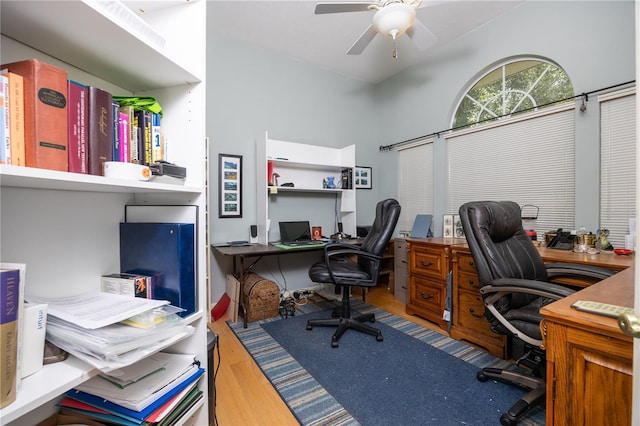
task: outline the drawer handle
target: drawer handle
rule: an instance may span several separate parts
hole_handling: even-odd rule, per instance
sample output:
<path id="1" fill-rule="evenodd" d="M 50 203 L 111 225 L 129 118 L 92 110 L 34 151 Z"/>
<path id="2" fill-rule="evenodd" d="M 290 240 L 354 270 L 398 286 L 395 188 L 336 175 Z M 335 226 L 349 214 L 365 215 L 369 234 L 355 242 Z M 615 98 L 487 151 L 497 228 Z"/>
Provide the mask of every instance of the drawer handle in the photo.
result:
<path id="1" fill-rule="evenodd" d="M 423 267 L 428 267 L 433 265 L 435 263 L 432 261 L 427 262 L 429 263 L 425 263 L 424 260 L 421 260 L 420 262 Z"/>
<path id="2" fill-rule="evenodd" d="M 423 299 L 428 300 L 434 297 L 434 295 L 433 294 L 429 294 L 428 296 L 423 292 L 425 291 L 421 291 L 420 294 Z"/>
<path id="3" fill-rule="evenodd" d="M 406 285 L 402 285 L 401 288 L 405 290 L 407 290 L 408 287 Z"/>
<path id="4" fill-rule="evenodd" d="M 402 260 L 401 263 L 407 264 L 409 262 L 406 260 Z"/>
<path id="5" fill-rule="evenodd" d="M 468 262 L 468 265 L 472 267 L 475 267 L 474 260 L 473 262 L 472 260 Z"/>
<path id="6" fill-rule="evenodd" d="M 471 279 L 470 280 L 469 278 L 468 283 L 471 287 L 478 288 L 480 287 L 475 283 L 475 280 Z"/>
<path id="7" fill-rule="evenodd" d="M 469 313 L 474 317 L 479 319 L 484 317 L 484 314 L 476 314 L 474 308 L 469 308 Z"/>

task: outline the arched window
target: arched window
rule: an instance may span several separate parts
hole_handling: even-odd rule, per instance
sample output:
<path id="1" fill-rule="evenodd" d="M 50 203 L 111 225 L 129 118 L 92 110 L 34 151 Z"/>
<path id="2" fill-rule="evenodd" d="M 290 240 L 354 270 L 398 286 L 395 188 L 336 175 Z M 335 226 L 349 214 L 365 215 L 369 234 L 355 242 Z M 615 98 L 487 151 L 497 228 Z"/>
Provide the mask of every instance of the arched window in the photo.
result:
<path id="1" fill-rule="evenodd" d="M 456 128 L 492 120 L 566 100 L 574 96 L 573 87 L 566 73 L 559 67 L 547 61 L 540 59 L 524 59 L 501 64 L 477 80 L 461 99 L 453 119 L 452 127 Z"/>

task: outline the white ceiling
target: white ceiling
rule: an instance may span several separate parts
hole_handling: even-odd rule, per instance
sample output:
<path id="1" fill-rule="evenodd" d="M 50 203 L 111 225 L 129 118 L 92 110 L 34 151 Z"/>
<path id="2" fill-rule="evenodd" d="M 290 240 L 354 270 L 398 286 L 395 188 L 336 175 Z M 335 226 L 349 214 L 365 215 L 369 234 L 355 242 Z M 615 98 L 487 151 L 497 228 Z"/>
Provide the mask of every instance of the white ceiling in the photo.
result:
<path id="1" fill-rule="evenodd" d="M 361 55 L 346 55 L 347 51 L 371 23 L 374 13 L 369 11 L 315 15 L 314 11 L 317 0 L 260 1 L 252 0 L 208 0 L 207 9 L 209 26 L 207 31 L 221 33 L 230 38 L 244 41 L 352 78 L 371 83 L 378 83 L 416 63 L 428 61 L 431 55 L 452 41 L 474 30 L 516 6 L 524 0 L 477 0 L 473 1 L 457 0 L 423 0 L 423 6 L 417 10 L 417 18 L 438 37 L 438 42 L 432 47 L 424 51 L 418 51 L 406 34 L 398 39 L 398 60 L 392 57 L 393 41 L 378 34 Z M 369 4 L 374 1 L 355 1 Z M 354 2 L 347 0 L 333 1 Z"/>

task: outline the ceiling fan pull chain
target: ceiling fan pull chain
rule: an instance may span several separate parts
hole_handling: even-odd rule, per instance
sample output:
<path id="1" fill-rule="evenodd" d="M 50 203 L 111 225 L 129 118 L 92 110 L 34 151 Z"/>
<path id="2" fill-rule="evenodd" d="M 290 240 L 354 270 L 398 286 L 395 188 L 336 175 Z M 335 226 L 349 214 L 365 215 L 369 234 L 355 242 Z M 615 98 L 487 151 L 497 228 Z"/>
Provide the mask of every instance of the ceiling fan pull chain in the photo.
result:
<path id="1" fill-rule="evenodd" d="M 392 53 L 392 57 L 397 60 L 398 58 L 397 39 L 396 34 L 397 36 L 397 31 L 393 30 L 391 33 L 393 39 L 394 47 Z"/>

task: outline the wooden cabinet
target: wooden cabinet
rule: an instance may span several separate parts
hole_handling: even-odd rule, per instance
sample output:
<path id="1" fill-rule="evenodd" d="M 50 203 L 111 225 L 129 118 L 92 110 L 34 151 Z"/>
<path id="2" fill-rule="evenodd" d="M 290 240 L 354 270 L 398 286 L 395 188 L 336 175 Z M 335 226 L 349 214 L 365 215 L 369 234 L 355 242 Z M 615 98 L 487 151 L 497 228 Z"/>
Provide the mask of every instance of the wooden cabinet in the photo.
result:
<path id="1" fill-rule="evenodd" d="M 465 240 L 460 240 L 440 238 L 429 238 L 425 239 L 407 239 L 409 258 L 409 277 L 408 300 L 406 310 L 407 314 L 417 315 L 438 324 L 443 329 L 447 329 L 447 322 L 443 318 L 446 307 L 447 289 L 446 279 L 451 270 L 450 254 L 451 246 Z"/>
<path id="2" fill-rule="evenodd" d="M 87 0 L 62 2 L 36 1 L 1 1 L 2 63 L 35 58 L 66 69 L 69 79 L 102 88 L 114 94 L 152 96 L 163 106 L 162 128 L 169 145 L 169 160 L 188 169 L 184 185 L 139 181 L 0 164 L 1 230 L 2 261 L 27 264 L 26 292 L 43 297 L 72 296 L 100 289 L 100 275 L 120 271 L 118 223 L 125 219 L 125 205 L 175 205 L 197 207 L 197 311 L 185 319 L 195 330 L 194 334 L 170 347 L 171 352 L 195 354 L 202 363 L 207 359 L 207 327 L 208 321 L 206 268 L 207 241 L 206 226 L 206 117 L 205 62 L 206 2 L 158 1 L 141 13 L 135 2 L 106 2 Z M 22 381 L 16 401 L 0 410 L 1 423 L 8 425 L 36 424 L 57 410 L 56 404 L 64 393 L 97 374 L 97 369 L 73 356 L 64 361 L 48 365 Z M 208 424 L 206 374 L 199 384 L 205 397 L 190 410 L 179 424 Z"/>
<path id="3" fill-rule="evenodd" d="M 394 260 L 394 297 L 402 302 L 407 303 L 408 299 L 408 249 L 406 240 L 402 238 L 397 238 L 393 240 Z"/>
<path id="4" fill-rule="evenodd" d="M 386 286 L 388 291 L 394 291 L 395 282 L 394 265 L 394 243 L 393 238 L 388 244 L 382 256 L 382 260 L 380 268 L 378 281 L 378 285 L 382 285 Z"/>
<path id="5" fill-rule="evenodd" d="M 490 325 L 485 316 L 485 309 L 483 300 L 479 290 L 480 286 L 473 258 L 467 248 L 459 248 L 453 247 L 452 252 L 453 278 L 453 290 L 452 294 L 453 306 L 453 319 L 450 333 L 452 338 L 463 340 L 485 349 L 492 354 L 506 359 L 509 355 L 508 351 L 507 336 L 491 332 Z"/>
<path id="6" fill-rule="evenodd" d="M 542 327 L 547 354 L 547 378 L 546 425 L 599 425 L 626 426 L 631 424 L 631 409 L 633 340 L 620 330 L 615 319 L 578 311 L 570 307 L 577 300 L 590 300 L 631 307 L 634 299 L 634 269 L 630 268 L 561 300 L 540 309 L 545 318 Z"/>

